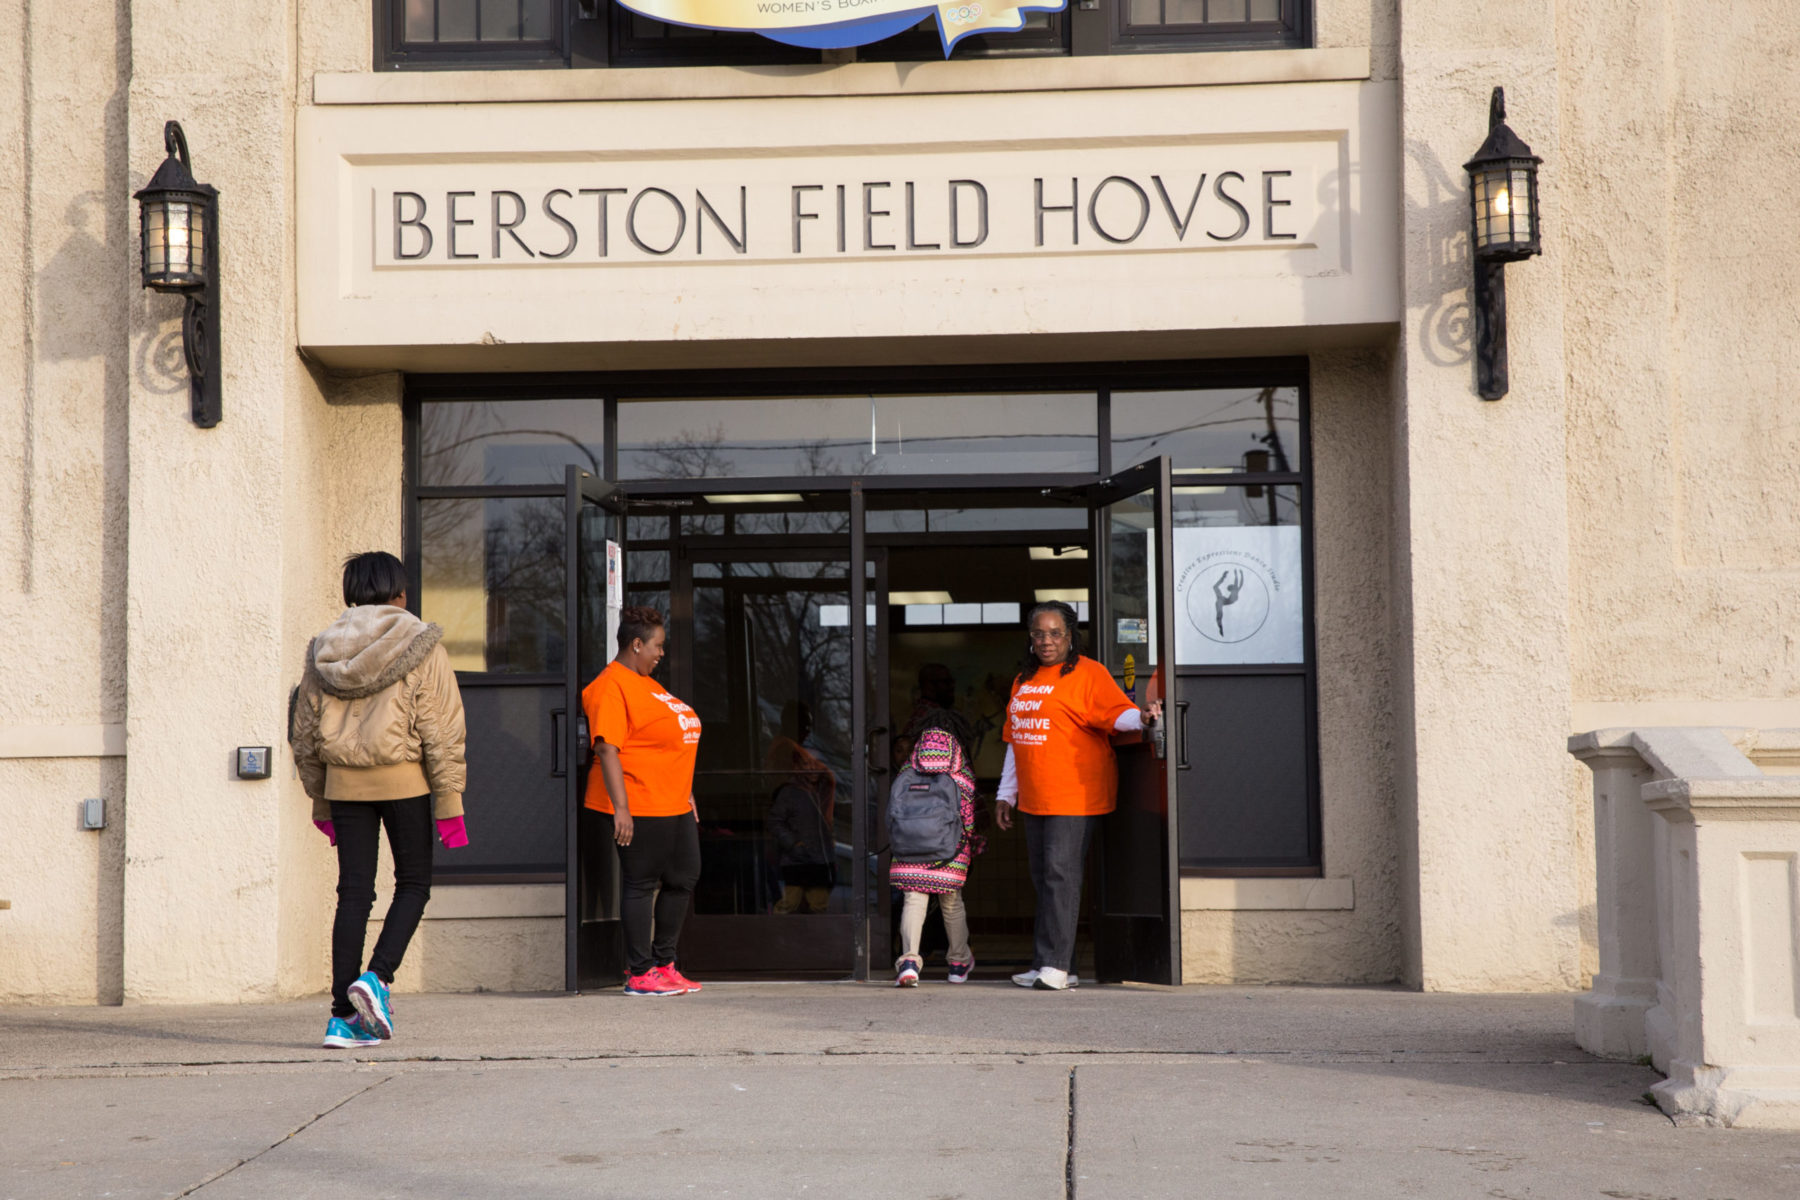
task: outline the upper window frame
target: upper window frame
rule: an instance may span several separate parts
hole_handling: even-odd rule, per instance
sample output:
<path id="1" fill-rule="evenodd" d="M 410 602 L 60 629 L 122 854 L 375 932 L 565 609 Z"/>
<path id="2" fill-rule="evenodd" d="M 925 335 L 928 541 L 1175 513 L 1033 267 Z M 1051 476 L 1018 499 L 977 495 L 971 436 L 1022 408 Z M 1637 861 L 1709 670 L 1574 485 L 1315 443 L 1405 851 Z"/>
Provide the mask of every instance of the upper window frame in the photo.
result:
<path id="1" fill-rule="evenodd" d="M 649 40 L 628 37 L 629 17 L 611 0 L 557 0 L 556 37 L 544 42 L 426 45 L 404 41 L 404 0 L 374 0 L 375 70 L 463 70 L 556 68 L 634 69 L 672 67 L 808 65 L 826 61 L 826 54 L 789 47 L 749 34 L 705 44 L 709 39 L 670 39 L 672 52 L 660 54 Z M 1311 48 L 1313 43 L 1315 0 L 1281 0 L 1282 20 L 1224 25 L 1190 24 L 1135 29 L 1127 24 L 1128 0 L 1098 0 L 1095 9 L 1082 9 L 1082 0 L 1069 0 L 1066 8 L 1054 16 L 1051 29 L 1038 34 L 982 36 L 968 39 L 951 56 L 952 61 L 1032 57 L 1083 57 L 1122 54 Z M 909 32 L 859 50 L 851 62 L 933 62 L 940 54 L 936 40 Z M 891 44 L 900 45 L 898 52 L 881 49 Z"/>

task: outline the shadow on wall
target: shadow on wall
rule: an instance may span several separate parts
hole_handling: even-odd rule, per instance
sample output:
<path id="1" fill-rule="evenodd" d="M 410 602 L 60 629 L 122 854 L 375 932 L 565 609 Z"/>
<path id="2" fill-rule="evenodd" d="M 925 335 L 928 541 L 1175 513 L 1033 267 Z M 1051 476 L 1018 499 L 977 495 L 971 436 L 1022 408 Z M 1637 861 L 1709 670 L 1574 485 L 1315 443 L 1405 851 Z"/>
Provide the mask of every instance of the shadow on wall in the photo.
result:
<path id="1" fill-rule="evenodd" d="M 1403 196 L 1405 229 L 1424 231 L 1418 239 L 1424 260 L 1410 268 L 1417 276 L 1409 281 L 1411 295 L 1430 299 L 1418 323 L 1419 349 L 1427 360 L 1438 366 L 1455 366 L 1471 361 L 1474 336 L 1469 298 L 1471 260 L 1467 224 L 1468 201 L 1462 180 L 1450 172 L 1432 148 L 1421 141 L 1408 141 L 1404 150 L 1426 182 L 1422 198 L 1407 190 Z"/>

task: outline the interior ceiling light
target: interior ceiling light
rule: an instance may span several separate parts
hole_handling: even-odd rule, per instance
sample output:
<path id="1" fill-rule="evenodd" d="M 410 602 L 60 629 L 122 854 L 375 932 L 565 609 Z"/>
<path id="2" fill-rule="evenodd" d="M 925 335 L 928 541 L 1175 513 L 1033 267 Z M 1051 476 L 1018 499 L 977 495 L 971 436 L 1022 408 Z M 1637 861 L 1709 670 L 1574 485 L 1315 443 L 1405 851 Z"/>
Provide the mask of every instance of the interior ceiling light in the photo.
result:
<path id="1" fill-rule="evenodd" d="M 1048 588 L 1034 590 L 1035 602 L 1060 601 L 1071 604 L 1088 602 L 1089 596 L 1088 588 Z"/>
<path id="2" fill-rule="evenodd" d="M 948 604 L 953 602 L 950 592 L 941 591 L 896 591 L 888 593 L 888 604 L 893 605 L 905 605 Z"/>
<path id="3" fill-rule="evenodd" d="M 703 497 L 706 502 L 717 505 L 744 504 L 798 503 L 803 501 L 803 495 L 796 493 L 762 493 L 760 494 L 739 494 L 707 495 Z"/>
<path id="4" fill-rule="evenodd" d="M 1071 561 L 1076 560 L 1085 560 L 1090 556 L 1086 547 L 1072 546 L 1032 546 L 1029 550 L 1029 558 L 1034 561 L 1055 560 Z"/>

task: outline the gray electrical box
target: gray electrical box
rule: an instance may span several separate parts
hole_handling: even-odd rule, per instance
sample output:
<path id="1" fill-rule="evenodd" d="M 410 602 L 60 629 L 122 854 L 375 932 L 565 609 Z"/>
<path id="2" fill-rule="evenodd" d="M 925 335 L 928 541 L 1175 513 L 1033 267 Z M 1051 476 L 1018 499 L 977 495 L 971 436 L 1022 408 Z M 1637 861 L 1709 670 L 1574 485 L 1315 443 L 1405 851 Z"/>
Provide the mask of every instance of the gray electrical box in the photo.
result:
<path id="1" fill-rule="evenodd" d="M 105 827 L 104 802 L 103 798 L 88 798 L 83 801 L 81 807 L 81 827 L 85 830 L 99 830 Z"/>

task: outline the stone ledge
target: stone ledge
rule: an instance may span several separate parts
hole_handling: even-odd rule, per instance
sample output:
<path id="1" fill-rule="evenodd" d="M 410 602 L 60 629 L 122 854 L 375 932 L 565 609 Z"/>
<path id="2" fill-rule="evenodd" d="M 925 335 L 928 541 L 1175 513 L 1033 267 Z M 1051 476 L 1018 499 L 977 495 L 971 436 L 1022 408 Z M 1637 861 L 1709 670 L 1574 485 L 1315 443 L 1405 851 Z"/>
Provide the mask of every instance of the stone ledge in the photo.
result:
<path id="1" fill-rule="evenodd" d="M 565 888 L 560 884 L 458 885 L 434 885 L 424 920 L 450 920 L 524 918 L 563 918 L 566 914 Z M 390 890 L 377 895 L 373 918 L 378 921 L 393 897 Z"/>
<path id="2" fill-rule="evenodd" d="M 79 758 L 120 757 L 126 754 L 126 726 L 122 724 L 0 727 L 0 758 Z"/>
<path id="3" fill-rule="evenodd" d="M 1213 52 L 919 63 L 856 63 L 837 66 L 717 67 L 587 70 L 550 69 L 538 70 L 322 73 L 313 76 L 314 105 L 496 103 L 814 97 L 1129 89 L 1369 80 L 1370 50 L 1354 48 Z"/>
<path id="4" fill-rule="evenodd" d="M 1188 877 L 1181 880 L 1181 911 L 1322 911 L 1355 909 L 1353 880 L 1348 877 L 1322 878 L 1204 878 Z"/>

